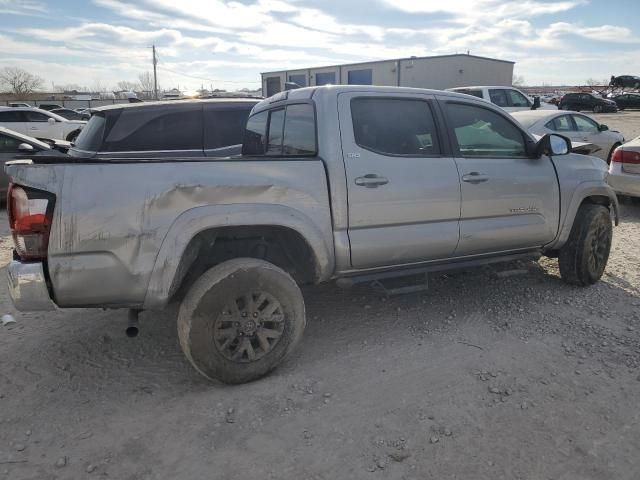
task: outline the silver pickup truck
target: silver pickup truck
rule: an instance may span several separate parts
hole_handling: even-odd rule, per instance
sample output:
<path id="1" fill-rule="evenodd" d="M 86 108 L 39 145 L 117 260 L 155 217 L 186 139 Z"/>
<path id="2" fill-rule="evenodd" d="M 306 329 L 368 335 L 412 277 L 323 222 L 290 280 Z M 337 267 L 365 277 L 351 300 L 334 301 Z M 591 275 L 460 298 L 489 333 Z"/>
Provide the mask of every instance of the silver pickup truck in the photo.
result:
<path id="1" fill-rule="evenodd" d="M 298 285 L 338 280 L 339 285 L 387 280 L 392 277 L 543 255 L 559 258 L 561 277 L 569 283 L 586 286 L 599 280 L 604 271 L 611 246 L 613 217 L 617 225 L 618 206 L 615 194 L 606 182 L 607 166 L 601 159 L 570 153 L 571 142 L 553 133 L 536 141 L 504 111 L 484 101 L 456 93 L 404 88 L 357 86 L 326 86 L 287 91 L 256 104 L 246 124 L 242 156 L 219 159 L 68 158 L 65 163 L 44 157 L 12 162 L 5 167 L 12 181 L 9 196 L 9 216 L 15 244 L 14 261 L 8 266 L 9 288 L 16 307 L 21 311 L 82 307 L 128 308 L 133 322 L 140 310 L 162 309 L 171 301 L 180 301 L 178 332 L 181 346 L 194 367 L 206 377 L 234 384 L 260 378 L 279 364 L 298 343 L 305 327 L 305 304 Z"/>

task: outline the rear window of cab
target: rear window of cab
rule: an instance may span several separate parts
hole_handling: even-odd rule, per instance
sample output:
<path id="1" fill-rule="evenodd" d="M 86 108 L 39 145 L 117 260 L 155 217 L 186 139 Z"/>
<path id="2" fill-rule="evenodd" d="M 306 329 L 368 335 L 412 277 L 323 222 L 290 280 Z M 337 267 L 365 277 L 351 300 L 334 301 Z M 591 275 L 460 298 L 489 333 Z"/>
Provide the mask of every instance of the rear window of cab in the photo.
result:
<path id="1" fill-rule="evenodd" d="M 317 154 L 315 110 L 312 104 L 305 103 L 303 104 L 291 104 L 281 107 L 259 112 L 249 117 L 244 133 L 242 154 L 252 156 L 258 155 L 277 156 L 312 156 Z"/>

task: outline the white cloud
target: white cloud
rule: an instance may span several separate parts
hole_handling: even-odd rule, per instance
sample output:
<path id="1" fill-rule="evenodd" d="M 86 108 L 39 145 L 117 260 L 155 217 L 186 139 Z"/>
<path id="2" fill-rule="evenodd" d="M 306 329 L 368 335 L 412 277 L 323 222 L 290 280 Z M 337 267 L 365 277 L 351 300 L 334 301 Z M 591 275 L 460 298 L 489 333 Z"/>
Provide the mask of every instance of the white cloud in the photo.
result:
<path id="1" fill-rule="evenodd" d="M 559 21 L 558 15 L 586 4 L 585 0 L 562 0 L 555 2 L 536 0 L 463 0 L 446 2 L 427 0 L 381 0 L 387 7 L 412 17 L 411 27 L 401 22 L 359 22 L 352 17 L 344 22 L 320 2 L 312 7 L 302 6 L 301 0 L 258 0 L 248 1 L 206 0 L 139 0 L 135 3 L 122 0 L 91 0 L 96 5 L 109 10 L 120 20 L 108 21 L 72 19 L 71 27 L 60 28 L 50 25 L 40 27 L 5 29 L 0 37 L 0 52 L 17 56 L 55 55 L 59 58 L 67 57 L 71 63 L 90 62 L 97 69 L 99 64 L 120 69 L 131 68 L 131 72 L 111 71 L 110 77 L 131 78 L 150 67 L 149 45 L 156 44 L 160 58 L 159 67 L 179 73 L 164 72 L 170 78 L 200 84 L 197 78 L 240 80 L 259 79 L 259 72 L 417 55 L 448 54 L 470 50 L 474 54 L 514 60 L 525 68 L 533 68 L 529 58 L 573 58 L 580 53 L 580 39 L 624 45 L 638 44 L 630 29 L 612 25 L 582 25 Z M 37 10 L 44 2 L 8 0 L 0 0 L 0 9 L 28 5 Z M 371 8 L 379 8 L 379 2 L 371 2 Z M 414 22 L 424 18 L 424 24 Z M 528 71 L 518 71 L 529 77 Z M 587 76 L 601 76 L 593 72 Z"/>
<path id="2" fill-rule="evenodd" d="M 40 16 L 48 11 L 44 2 L 28 0 L 0 0 L 0 14 L 10 15 Z"/>

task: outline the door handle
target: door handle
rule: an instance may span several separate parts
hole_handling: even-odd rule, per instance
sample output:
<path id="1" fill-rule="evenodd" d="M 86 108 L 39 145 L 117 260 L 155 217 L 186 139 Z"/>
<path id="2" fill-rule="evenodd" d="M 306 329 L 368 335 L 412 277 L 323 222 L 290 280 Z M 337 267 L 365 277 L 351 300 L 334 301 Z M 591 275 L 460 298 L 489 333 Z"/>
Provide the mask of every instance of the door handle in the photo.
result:
<path id="1" fill-rule="evenodd" d="M 36 130 L 39 128 L 35 127 L 31 127 L 28 129 L 32 130 Z"/>
<path id="2" fill-rule="evenodd" d="M 375 188 L 379 186 L 384 185 L 388 183 L 388 179 L 384 177 L 379 176 L 375 174 L 367 174 L 362 177 L 355 178 L 355 184 L 359 186 L 363 186 L 369 188 Z"/>
<path id="3" fill-rule="evenodd" d="M 481 174 L 478 172 L 470 172 L 470 173 L 462 176 L 462 180 L 465 182 L 475 184 L 486 182 L 490 179 L 487 175 Z"/>

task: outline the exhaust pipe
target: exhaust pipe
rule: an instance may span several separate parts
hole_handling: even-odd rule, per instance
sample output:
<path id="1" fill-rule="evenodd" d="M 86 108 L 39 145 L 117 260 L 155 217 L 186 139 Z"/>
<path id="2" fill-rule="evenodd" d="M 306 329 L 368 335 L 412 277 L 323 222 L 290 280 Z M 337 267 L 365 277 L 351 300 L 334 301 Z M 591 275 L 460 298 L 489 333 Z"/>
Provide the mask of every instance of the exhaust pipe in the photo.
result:
<path id="1" fill-rule="evenodd" d="M 128 325 L 125 331 L 127 337 L 131 338 L 135 338 L 139 333 L 138 320 L 141 310 L 135 309 L 129 309 L 128 314 Z"/>

